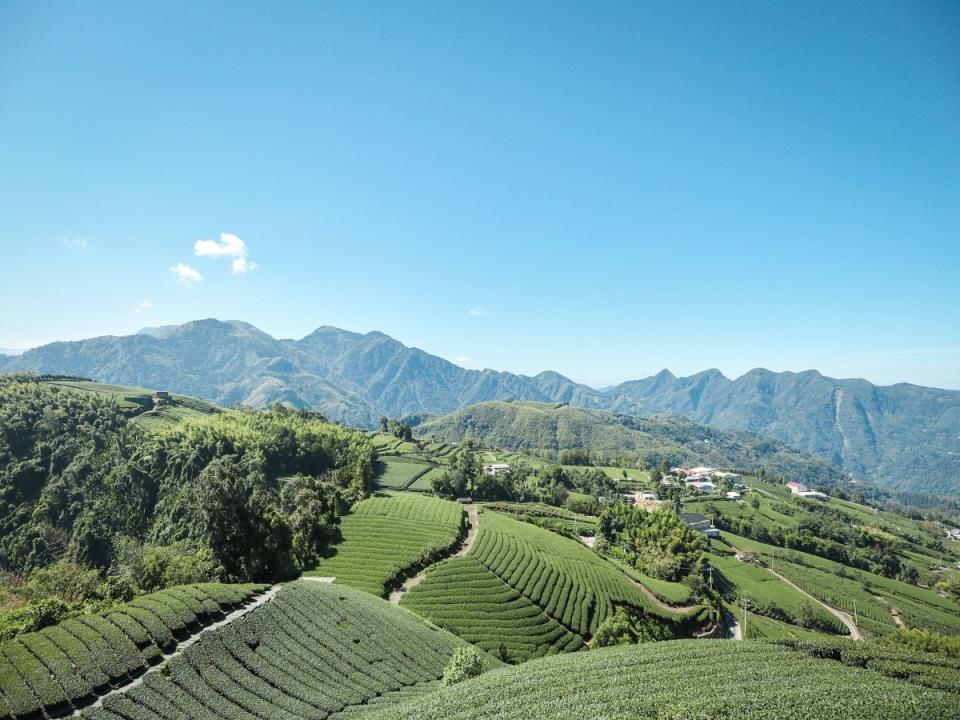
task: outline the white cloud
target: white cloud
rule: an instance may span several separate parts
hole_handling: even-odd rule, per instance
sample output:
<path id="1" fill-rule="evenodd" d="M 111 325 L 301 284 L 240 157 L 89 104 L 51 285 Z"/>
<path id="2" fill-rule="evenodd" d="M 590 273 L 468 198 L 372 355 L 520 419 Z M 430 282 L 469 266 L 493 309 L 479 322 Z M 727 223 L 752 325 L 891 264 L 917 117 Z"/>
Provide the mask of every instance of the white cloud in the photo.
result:
<path id="1" fill-rule="evenodd" d="M 86 249 L 88 246 L 88 241 L 84 238 L 72 238 L 64 237 L 59 241 L 63 244 L 73 248 L 82 249 Z"/>
<path id="2" fill-rule="evenodd" d="M 235 235 L 227 233 L 220 233 L 220 241 L 214 240 L 199 240 L 195 242 L 194 251 L 196 256 L 223 257 L 246 257 L 248 250 L 245 242 Z"/>
<path id="3" fill-rule="evenodd" d="M 237 257 L 232 262 L 232 272 L 235 274 L 244 274 L 256 270 L 258 266 L 256 262 L 250 261 L 245 257 Z"/>
<path id="4" fill-rule="evenodd" d="M 244 274 L 257 269 L 257 264 L 248 259 L 248 248 L 245 242 L 237 236 L 229 233 L 221 233 L 218 240 L 206 239 L 196 241 L 194 245 L 194 255 L 200 257 L 223 258 L 233 258 L 231 271 L 235 274 Z"/>
<path id="5" fill-rule="evenodd" d="M 190 286 L 197 284 L 203 280 L 201 273 L 196 269 L 180 262 L 175 265 L 170 267 L 169 270 L 176 275 L 179 280 L 184 284 Z"/>
<path id="6" fill-rule="evenodd" d="M 478 317 L 489 317 L 489 313 L 485 307 L 481 305 L 471 308 L 468 312 L 471 316 Z"/>
<path id="7" fill-rule="evenodd" d="M 134 310 L 136 313 L 140 313 L 153 307 L 151 302 L 148 300 L 140 300 Z"/>
<path id="8" fill-rule="evenodd" d="M 472 359 L 468 356 L 458 356 L 451 359 L 451 361 L 455 364 L 463 366 L 468 364 Z"/>

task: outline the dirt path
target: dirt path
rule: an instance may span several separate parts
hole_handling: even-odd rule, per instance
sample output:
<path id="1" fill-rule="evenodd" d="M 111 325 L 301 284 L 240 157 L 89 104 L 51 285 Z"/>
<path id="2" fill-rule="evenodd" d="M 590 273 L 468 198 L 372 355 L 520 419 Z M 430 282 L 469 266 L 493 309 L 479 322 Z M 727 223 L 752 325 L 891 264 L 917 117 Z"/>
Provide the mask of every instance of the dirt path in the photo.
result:
<path id="1" fill-rule="evenodd" d="M 281 591 L 282 585 L 275 585 L 254 599 L 248 604 L 233 611 L 220 620 L 204 627 L 188 638 L 178 643 L 174 650 L 169 653 L 165 653 L 159 663 L 150 667 L 142 674 L 125 684 L 99 696 L 95 702 L 74 710 L 67 717 L 77 717 L 82 712 L 92 708 L 100 707 L 107 698 L 125 693 L 142 684 L 147 676 L 163 669 L 166 664 L 173 658 L 181 654 L 205 634 L 223 627 L 272 600 Z"/>
<path id="2" fill-rule="evenodd" d="M 660 600 L 652 591 L 640 582 L 625 574 L 626 577 L 636 586 L 640 589 L 649 600 L 662 609 L 672 612 L 686 612 L 692 610 L 697 605 L 679 606 L 669 605 Z"/>
<path id="3" fill-rule="evenodd" d="M 855 641 L 864 640 L 851 615 L 847 613 L 832 607 L 821 601 L 792 582 L 771 568 L 765 568 L 771 573 L 777 577 L 782 581 L 800 593 L 817 603 L 843 622 L 850 632 L 850 638 Z"/>
<path id="4" fill-rule="evenodd" d="M 477 535 L 479 524 L 479 514 L 476 505 L 472 503 L 465 506 L 468 514 L 468 529 L 467 534 L 460 548 L 449 557 L 461 557 L 467 554 L 472 547 Z M 422 570 L 415 576 L 404 581 L 400 588 L 390 593 L 388 600 L 392 605 L 398 605 L 405 594 L 421 582 L 430 566 Z"/>
<path id="5" fill-rule="evenodd" d="M 902 629 L 907 629 L 906 625 L 895 608 L 891 606 L 887 599 L 881 596 L 875 595 L 874 597 L 884 605 L 889 611 L 896 626 Z"/>
<path id="6" fill-rule="evenodd" d="M 731 613 L 726 626 L 729 637 L 735 641 L 739 641 L 743 640 L 741 625 Z"/>

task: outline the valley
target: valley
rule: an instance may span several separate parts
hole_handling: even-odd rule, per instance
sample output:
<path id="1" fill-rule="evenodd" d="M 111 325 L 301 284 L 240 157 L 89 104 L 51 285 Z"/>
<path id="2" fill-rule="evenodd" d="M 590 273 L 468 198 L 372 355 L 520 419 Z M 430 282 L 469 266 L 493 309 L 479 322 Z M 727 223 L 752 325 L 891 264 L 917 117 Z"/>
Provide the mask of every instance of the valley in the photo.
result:
<path id="1" fill-rule="evenodd" d="M 81 716 L 105 720 L 441 717 L 520 717 L 524 709 L 508 700 L 520 691 L 538 699 L 535 717 L 582 714 L 603 702 L 605 717 L 688 717 L 694 709 L 675 688 L 699 694 L 698 685 L 722 676 L 725 690 L 710 699 L 711 713 L 750 712 L 749 717 L 884 718 L 951 717 L 960 695 L 960 544 L 946 539 L 943 524 L 863 505 L 834 485 L 825 501 L 793 493 L 783 476 L 738 467 L 750 445 L 715 441 L 698 454 L 696 435 L 685 445 L 664 439 L 658 426 L 553 404 L 503 403 L 477 406 L 414 427 L 392 420 L 378 430 L 345 429 L 308 412 L 235 410 L 147 389 L 66 378 L 12 376 L 2 380 L 3 478 L 5 495 L 3 555 L 8 609 L 0 618 L 0 718 Z M 97 509 L 142 496 L 138 519 L 109 529 L 118 535 L 97 560 L 87 528 Z M 81 477 L 94 505 L 67 520 L 46 510 L 61 490 L 57 477 Z M 812 705 L 778 682 L 754 682 L 769 667 L 830 689 Z M 50 463 L 42 448 L 63 441 L 48 479 L 29 490 L 25 463 Z M 45 577 L 88 577 L 87 590 L 68 597 Z M 186 504 L 218 492 L 217 517 L 189 514 Z M 111 447 L 118 453 L 99 465 L 89 465 L 86 442 Z M 54 537 L 43 554 L 24 554 L 20 537 Z M 849 704 L 864 687 L 871 687 L 871 709 Z M 691 664 L 714 669 L 696 680 L 681 670 Z M 587 692 L 570 693 L 574 676 L 591 679 Z M 477 678 L 452 682 L 462 666 Z"/>

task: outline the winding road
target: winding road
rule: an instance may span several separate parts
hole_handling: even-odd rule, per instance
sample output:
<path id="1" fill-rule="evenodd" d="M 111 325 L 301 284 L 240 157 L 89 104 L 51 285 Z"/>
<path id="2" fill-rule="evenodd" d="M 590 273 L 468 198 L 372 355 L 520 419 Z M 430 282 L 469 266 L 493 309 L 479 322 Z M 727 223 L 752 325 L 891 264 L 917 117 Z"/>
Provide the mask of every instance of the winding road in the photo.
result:
<path id="1" fill-rule="evenodd" d="M 479 513 L 476 504 L 470 503 L 465 506 L 468 516 L 468 529 L 466 537 L 458 550 L 447 557 L 462 557 L 469 552 L 477 536 L 479 525 Z M 414 576 L 408 579 L 396 590 L 390 593 L 388 600 L 392 605 L 398 605 L 405 594 L 421 582 L 427 571 L 432 565 L 424 568 Z"/>
<path id="2" fill-rule="evenodd" d="M 848 629 L 850 633 L 850 639 L 857 641 L 863 640 L 862 635 L 853 620 L 851 615 L 828 605 L 801 588 L 794 583 L 771 568 L 765 568 L 771 573 L 783 582 L 821 606 L 840 620 Z"/>

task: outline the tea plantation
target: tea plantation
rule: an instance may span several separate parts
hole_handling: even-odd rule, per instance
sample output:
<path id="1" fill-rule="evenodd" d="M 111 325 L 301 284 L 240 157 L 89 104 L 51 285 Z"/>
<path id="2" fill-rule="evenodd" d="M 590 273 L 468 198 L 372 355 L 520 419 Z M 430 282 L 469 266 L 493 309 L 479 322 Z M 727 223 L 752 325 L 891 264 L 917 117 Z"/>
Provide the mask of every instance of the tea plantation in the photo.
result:
<path id="1" fill-rule="evenodd" d="M 145 596 L 100 614 L 84 614 L 52 626 L 5 641 L 0 646 L 0 716 L 33 717 L 42 712 L 53 714 L 84 704 L 111 687 L 137 677 L 175 648 L 177 643 L 250 599 L 265 587 L 253 585 L 200 584 L 176 587 Z"/>
<path id="2" fill-rule="evenodd" d="M 456 503 L 416 494 L 403 493 L 372 497 L 357 504 L 352 513 L 342 518 L 340 528 L 342 539 L 335 547 L 336 554 L 321 561 L 308 575 L 335 577 L 337 582 L 377 595 L 384 595 L 389 587 L 401 574 L 442 554 L 459 541 L 464 525 L 464 510 Z"/>
<path id="3" fill-rule="evenodd" d="M 589 718 L 597 720 L 886 720 L 933 720 L 955 718 L 960 704 L 960 670 L 957 663 L 938 656 L 916 655 L 849 644 L 856 652 L 812 644 L 791 647 L 760 642 L 682 641 L 613 648 L 534 660 L 522 666 L 498 669 L 471 681 L 383 710 L 372 709 L 355 717 L 365 720 L 551 720 L 558 718 Z"/>
<path id="4" fill-rule="evenodd" d="M 688 620 L 694 623 L 700 607 L 685 613 L 672 613 L 656 605 L 618 569 L 575 541 L 490 510 L 481 513 L 478 540 L 466 557 L 450 560 L 429 571 L 423 581 L 407 594 L 401 604 L 492 652 L 502 644 L 513 662 L 582 646 L 618 605 L 631 606 L 674 626 Z"/>

